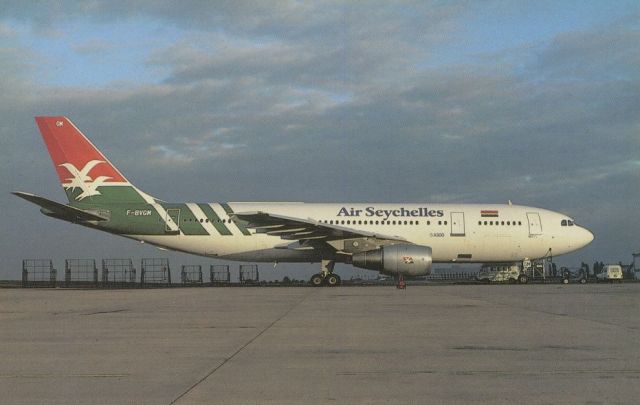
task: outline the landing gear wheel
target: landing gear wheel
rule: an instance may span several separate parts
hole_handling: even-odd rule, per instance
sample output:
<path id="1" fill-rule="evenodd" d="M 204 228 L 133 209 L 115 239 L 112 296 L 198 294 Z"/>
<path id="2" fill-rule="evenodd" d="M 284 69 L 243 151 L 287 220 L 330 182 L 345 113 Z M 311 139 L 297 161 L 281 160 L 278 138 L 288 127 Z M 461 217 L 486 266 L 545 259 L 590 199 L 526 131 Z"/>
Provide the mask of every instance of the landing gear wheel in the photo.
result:
<path id="1" fill-rule="evenodd" d="M 324 279 L 321 274 L 319 274 L 317 273 L 312 276 L 310 280 L 311 285 L 315 287 L 318 287 L 323 285 Z"/>
<path id="2" fill-rule="evenodd" d="M 325 279 L 325 281 L 326 285 L 331 287 L 336 286 L 340 284 L 341 280 L 339 276 L 335 274 L 329 274 Z"/>
<path id="3" fill-rule="evenodd" d="M 563 284 L 568 284 L 569 282 L 570 281 L 566 278 L 563 279 Z"/>
<path id="4" fill-rule="evenodd" d="M 519 283 L 522 284 L 526 284 L 528 282 L 528 278 L 525 274 L 521 274 L 518 278 Z"/>

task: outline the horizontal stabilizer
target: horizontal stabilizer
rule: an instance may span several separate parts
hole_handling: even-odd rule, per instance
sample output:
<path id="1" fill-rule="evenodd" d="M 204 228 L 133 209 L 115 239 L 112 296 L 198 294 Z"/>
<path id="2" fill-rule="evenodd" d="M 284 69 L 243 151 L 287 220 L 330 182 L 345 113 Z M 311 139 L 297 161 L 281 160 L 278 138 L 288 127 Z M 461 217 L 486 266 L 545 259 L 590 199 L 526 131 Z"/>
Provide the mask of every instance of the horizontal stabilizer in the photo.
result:
<path id="1" fill-rule="evenodd" d="M 66 205 L 29 193 L 19 192 L 13 192 L 13 194 L 37 205 L 41 207 L 43 214 L 72 222 L 99 221 L 104 221 L 109 219 L 94 213 L 82 210 Z"/>

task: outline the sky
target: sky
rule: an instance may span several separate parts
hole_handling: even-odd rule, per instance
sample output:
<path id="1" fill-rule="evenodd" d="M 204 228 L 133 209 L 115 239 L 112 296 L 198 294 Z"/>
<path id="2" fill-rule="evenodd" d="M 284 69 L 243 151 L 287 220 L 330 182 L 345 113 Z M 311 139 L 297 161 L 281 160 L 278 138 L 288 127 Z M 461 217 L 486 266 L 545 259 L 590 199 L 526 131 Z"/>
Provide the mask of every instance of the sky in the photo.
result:
<path id="1" fill-rule="evenodd" d="M 175 274 L 181 264 L 221 264 L 201 257 L 159 251 L 153 247 L 41 216 L 37 207 L 9 194 L 13 191 L 28 191 L 59 201 L 66 200 L 33 119 L 37 115 L 67 115 L 136 186 L 165 201 L 443 202 L 507 203 L 536 206 L 566 213 L 594 232 L 597 239 L 581 251 L 555 259 L 559 265 L 578 266 L 581 261 L 630 262 L 632 252 L 639 252 L 640 147 L 640 6 L 637 1 L 406 1 L 394 2 L 314 1 L 59 1 L 45 2 L 0 1 L 0 205 L 4 223 L 0 237 L 0 279 L 19 279 L 23 258 L 51 258 L 60 270 L 66 258 L 170 257 Z M 263 278 L 306 277 L 317 271 L 317 265 L 261 265 Z M 340 265 L 342 277 L 371 274 Z"/>

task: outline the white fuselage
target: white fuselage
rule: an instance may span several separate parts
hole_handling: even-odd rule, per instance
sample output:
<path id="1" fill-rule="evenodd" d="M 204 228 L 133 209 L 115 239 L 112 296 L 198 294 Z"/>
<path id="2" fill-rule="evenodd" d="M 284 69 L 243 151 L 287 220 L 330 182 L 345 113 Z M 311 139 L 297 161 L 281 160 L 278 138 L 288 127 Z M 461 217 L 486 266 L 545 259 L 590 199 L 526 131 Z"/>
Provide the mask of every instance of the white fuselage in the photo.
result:
<path id="1" fill-rule="evenodd" d="M 479 204 L 336 204 L 314 203 L 228 203 L 234 213 L 253 212 L 263 212 L 314 221 L 319 223 L 403 239 L 412 244 L 428 246 L 432 248 L 434 262 L 510 262 L 565 254 L 579 249 L 593 240 L 593 234 L 585 228 L 575 224 L 571 218 L 563 214 L 543 209 L 517 205 Z M 126 235 L 133 238 L 171 249 L 207 256 L 247 261 L 314 262 L 324 259 L 322 251 L 300 251 L 287 248 L 290 241 L 250 230 L 250 234 L 243 234 L 240 229 L 221 208 L 219 203 L 210 205 L 229 229 L 232 235 L 222 235 L 206 220 L 200 221 L 209 235 L 187 235 L 183 233 L 168 235 Z M 198 212 L 192 212 L 198 222 Z"/>

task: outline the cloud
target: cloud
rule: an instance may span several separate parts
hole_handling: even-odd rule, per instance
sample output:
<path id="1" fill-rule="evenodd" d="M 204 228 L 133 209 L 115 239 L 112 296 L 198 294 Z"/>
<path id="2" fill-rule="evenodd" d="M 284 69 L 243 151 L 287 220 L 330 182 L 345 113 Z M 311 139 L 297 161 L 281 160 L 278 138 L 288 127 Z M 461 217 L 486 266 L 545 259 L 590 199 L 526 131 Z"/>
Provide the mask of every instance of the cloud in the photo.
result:
<path id="1" fill-rule="evenodd" d="M 102 54 L 107 52 L 114 51 L 115 45 L 107 41 L 94 39 L 77 44 L 72 47 L 73 50 L 78 53 L 87 55 Z"/>
<path id="2" fill-rule="evenodd" d="M 533 67 L 550 80 L 573 80 L 596 81 L 619 80 L 633 80 L 637 81 L 640 77 L 640 50 L 636 45 L 640 39 L 640 14 L 636 13 L 619 20 L 612 24 L 588 30 L 567 32 L 557 35 L 549 46 L 540 52 L 537 63 Z"/>

